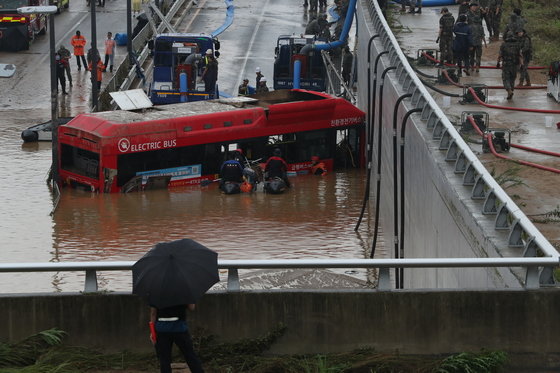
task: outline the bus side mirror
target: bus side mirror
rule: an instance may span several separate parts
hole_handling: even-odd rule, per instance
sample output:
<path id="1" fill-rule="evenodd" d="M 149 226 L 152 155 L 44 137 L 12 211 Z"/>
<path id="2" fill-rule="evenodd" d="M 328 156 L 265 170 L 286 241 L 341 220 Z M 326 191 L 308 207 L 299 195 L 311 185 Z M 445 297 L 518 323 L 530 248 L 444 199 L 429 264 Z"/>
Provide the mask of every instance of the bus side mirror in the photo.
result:
<path id="1" fill-rule="evenodd" d="M 279 51 L 279 47 L 277 47 L 279 46 L 275 47 L 275 56 L 278 56 Z"/>
<path id="2" fill-rule="evenodd" d="M 220 48 L 220 43 L 216 38 L 214 41 L 214 48 L 215 50 L 219 50 Z"/>
<path id="3" fill-rule="evenodd" d="M 215 51 L 214 54 L 217 59 L 220 55 L 220 52 L 219 51 Z"/>
<path id="4" fill-rule="evenodd" d="M 150 40 L 149 40 L 147 44 L 149 49 L 152 51 L 153 51 L 154 45 L 154 40 L 152 39 Z"/>

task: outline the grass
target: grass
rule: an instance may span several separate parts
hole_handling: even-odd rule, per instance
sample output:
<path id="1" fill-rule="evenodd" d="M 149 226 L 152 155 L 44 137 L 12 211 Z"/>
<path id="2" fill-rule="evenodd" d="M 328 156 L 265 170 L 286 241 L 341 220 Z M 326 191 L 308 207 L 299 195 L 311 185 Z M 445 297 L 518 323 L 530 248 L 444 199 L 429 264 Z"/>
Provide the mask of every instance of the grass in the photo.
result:
<path id="1" fill-rule="evenodd" d="M 518 7 L 522 10 L 522 14 L 527 21 L 526 29 L 532 40 L 534 52 L 532 64 L 536 64 L 548 66 L 552 62 L 560 59 L 560 46 L 557 41 L 560 34 L 560 2 L 547 0 L 504 0 L 504 10 L 502 16 L 502 30 L 505 28 L 514 7 Z"/>
<path id="2" fill-rule="evenodd" d="M 462 353 L 444 357 L 438 356 L 426 356 L 379 353 L 372 349 L 366 348 L 347 353 L 320 355 L 301 355 L 269 356 L 265 354 L 286 329 L 284 325 L 279 326 L 260 338 L 243 340 L 233 343 L 218 343 L 213 336 L 197 337 L 194 340 L 199 355 L 204 362 L 205 370 L 210 373 L 230 373 L 234 372 L 261 373 L 269 372 L 288 373 L 377 373 L 404 372 L 427 373 L 453 373 L 472 372 L 481 373 L 502 372 L 507 362 L 507 355 L 500 351 L 483 351 L 476 353 Z M 69 373 L 90 372 L 94 373 L 109 372 L 153 372 L 158 370 L 157 360 L 154 353 L 139 354 L 128 352 L 105 354 L 88 348 L 67 346 L 63 344 L 64 332 L 56 329 L 52 329 L 37 334 L 17 343 L 12 344 L 0 342 L 0 373 Z M 182 361 L 177 355 L 174 361 Z"/>

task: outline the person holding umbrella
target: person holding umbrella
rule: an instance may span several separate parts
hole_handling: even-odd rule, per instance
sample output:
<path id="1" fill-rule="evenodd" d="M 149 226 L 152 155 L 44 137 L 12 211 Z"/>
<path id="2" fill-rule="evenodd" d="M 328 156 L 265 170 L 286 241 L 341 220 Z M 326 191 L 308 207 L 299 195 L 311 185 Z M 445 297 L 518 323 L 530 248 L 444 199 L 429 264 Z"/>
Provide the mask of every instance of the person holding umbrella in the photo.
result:
<path id="1" fill-rule="evenodd" d="M 204 372 L 202 365 L 194 350 L 192 339 L 186 321 L 186 310 L 194 311 L 196 304 L 188 304 L 169 307 L 159 309 L 155 307 L 150 307 L 151 340 L 155 347 L 160 364 L 160 373 L 171 373 L 172 351 L 173 344 L 177 345 L 192 373 L 200 373 Z M 154 324 L 155 331 L 151 328 Z"/>
<path id="2" fill-rule="evenodd" d="M 217 260 L 217 253 L 190 239 L 183 239 L 170 242 L 158 243 L 132 266 L 133 280 L 133 294 L 139 295 L 145 298 L 150 306 L 150 338 L 155 347 L 160 364 L 160 373 L 171 373 L 172 347 L 175 343 L 182 353 L 192 373 L 204 372 L 202 365 L 194 350 L 191 337 L 186 321 L 186 309 L 194 310 L 196 301 L 219 280 Z"/>

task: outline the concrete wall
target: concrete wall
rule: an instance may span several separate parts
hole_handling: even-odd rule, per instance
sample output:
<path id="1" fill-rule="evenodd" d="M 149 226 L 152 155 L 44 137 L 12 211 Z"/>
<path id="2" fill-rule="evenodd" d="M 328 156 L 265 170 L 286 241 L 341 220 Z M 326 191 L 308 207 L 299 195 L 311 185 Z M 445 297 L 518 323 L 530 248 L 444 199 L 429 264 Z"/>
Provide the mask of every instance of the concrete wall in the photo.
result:
<path id="1" fill-rule="evenodd" d="M 480 202 L 471 199 L 472 186 L 464 186 L 462 176 L 454 172 L 454 163 L 446 161 L 438 139 L 434 139 L 432 131 L 427 125 L 426 114 L 446 118 L 405 61 L 391 47 L 391 33 L 383 28 L 371 6 L 372 0 L 360 0 L 358 4 L 357 24 L 358 34 L 358 105 L 363 111 L 368 111 L 368 97 L 372 108 L 373 122 L 368 129 L 374 133 L 374 159 L 372 165 L 373 176 L 370 203 L 373 207 L 377 191 L 375 185 L 378 162 L 381 162 L 381 205 L 380 209 L 382 230 L 387 251 L 393 255 L 395 228 L 393 222 L 394 218 L 393 169 L 398 168 L 402 161 L 399 156 L 395 167 L 393 152 L 393 121 L 395 103 L 402 94 L 414 92 L 415 97 L 403 101 L 397 113 L 397 142 L 400 149 L 401 123 L 406 111 L 420 107 L 424 112 L 411 115 L 406 128 L 404 166 L 405 164 L 404 240 L 400 242 L 405 258 L 482 257 L 523 256 L 523 248 L 509 249 L 507 245 L 507 233 L 497 232 L 494 228 L 494 216 L 486 216 L 481 213 Z M 404 273 L 404 288 L 438 288 L 442 289 L 459 288 L 519 288 L 523 286 L 526 274 L 518 269 L 452 269 L 406 269 Z M 370 37 L 377 34 L 381 35 L 373 41 L 368 65 L 368 48 Z M 383 81 L 382 74 L 388 66 L 398 66 L 396 70 L 389 71 Z M 382 55 L 375 72 L 375 61 L 380 52 L 389 50 L 388 54 Z M 380 132 L 381 136 L 381 157 L 377 157 Z M 456 133 L 452 125 L 448 124 L 448 131 Z M 399 208 L 403 202 L 397 197 Z M 398 186 L 404 181 L 398 177 Z M 377 87 L 373 86 L 377 77 Z M 368 66 L 370 78 L 368 85 Z M 382 114 L 379 121 L 380 109 Z M 375 102 L 371 99 L 376 96 Z"/>
<path id="2" fill-rule="evenodd" d="M 281 323 L 287 326 L 286 332 L 272 348 L 272 354 L 345 352 L 362 347 L 372 347 L 379 351 L 413 354 L 440 354 L 468 351 L 478 351 L 482 348 L 505 351 L 514 356 L 534 355 L 543 364 L 556 364 L 554 356 L 560 352 L 560 318 L 556 317 L 560 305 L 560 289 L 532 291 L 402 291 L 386 292 L 364 291 L 332 292 L 328 291 L 279 291 L 265 292 L 211 293 L 204 296 L 195 312 L 189 313 L 189 323 L 192 331 L 202 330 L 217 337 L 218 341 L 231 341 L 262 336 Z M 67 344 L 101 348 L 107 351 L 152 351 L 148 337 L 148 310 L 143 300 L 129 294 L 100 294 L 84 295 L 60 294 L 29 296 L 0 296 L 0 303 L 4 315 L 0 320 L 0 340 L 16 341 L 45 329 L 57 327 L 68 332 Z"/>

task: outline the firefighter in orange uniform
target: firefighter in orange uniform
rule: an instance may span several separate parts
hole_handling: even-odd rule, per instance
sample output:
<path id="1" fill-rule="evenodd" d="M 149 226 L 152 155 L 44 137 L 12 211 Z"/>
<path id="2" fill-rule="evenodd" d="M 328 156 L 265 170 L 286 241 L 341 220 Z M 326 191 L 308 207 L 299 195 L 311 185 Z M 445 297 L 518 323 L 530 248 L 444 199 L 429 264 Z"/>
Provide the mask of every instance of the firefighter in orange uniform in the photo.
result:
<path id="1" fill-rule="evenodd" d="M 101 87 L 103 72 L 105 69 L 105 65 L 100 61 L 102 60 L 98 59 L 97 68 L 97 79 L 98 89 L 102 88 Z M 92 63 L 91 61 L 88 67 L 88 71 L 91 71 L 93 75 L 93 72 Z"/>
<path id="2" fill-rule="evenodd" d="M 81 34 L 79 30 L 77 30 L 75 35 L 71 39 L 71 44 L 74 49 L 74 54 L 76 57 L 79 72 L 81 68 L 81 62 L 83 62 L 84 69 L 87 69 L 87 63 L 84 54 L 84 48 L 86 44 L 86 39 Z"/>

